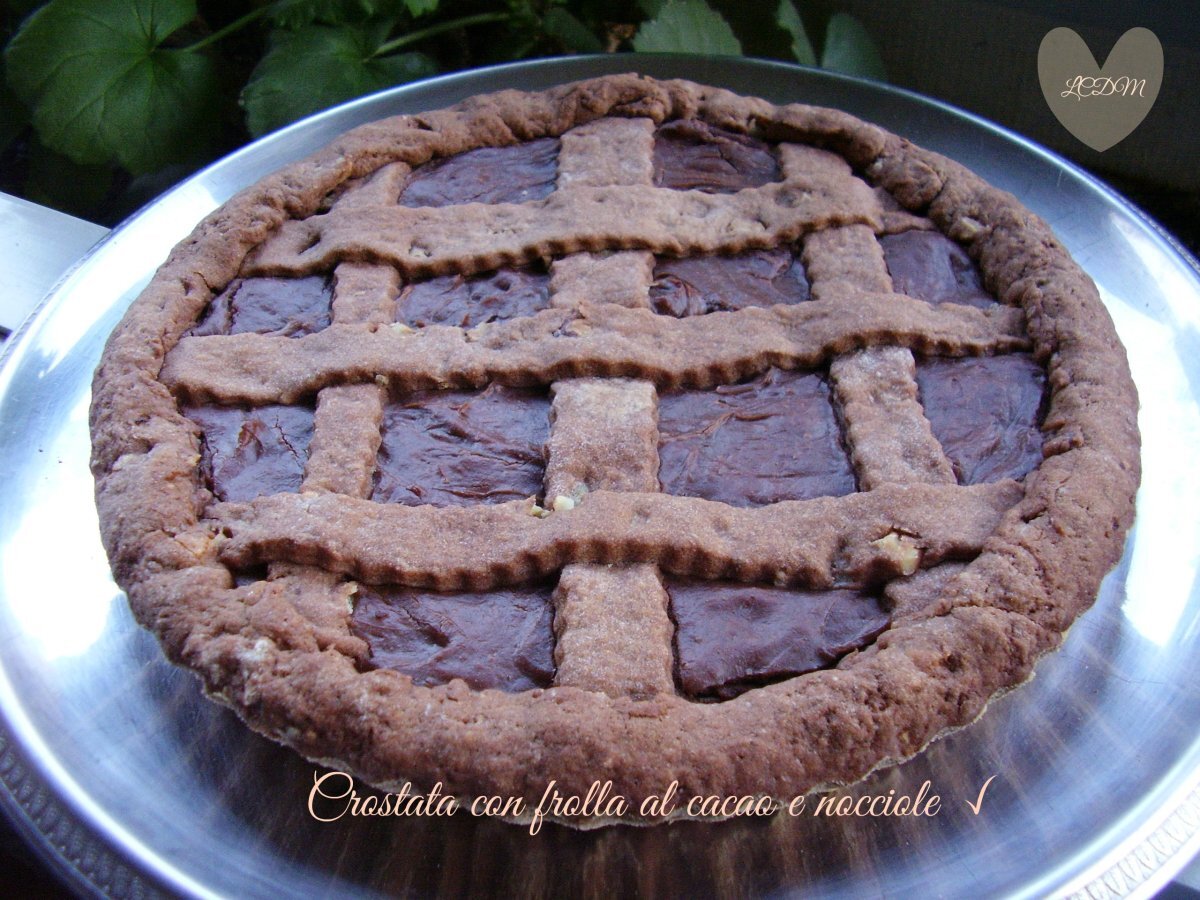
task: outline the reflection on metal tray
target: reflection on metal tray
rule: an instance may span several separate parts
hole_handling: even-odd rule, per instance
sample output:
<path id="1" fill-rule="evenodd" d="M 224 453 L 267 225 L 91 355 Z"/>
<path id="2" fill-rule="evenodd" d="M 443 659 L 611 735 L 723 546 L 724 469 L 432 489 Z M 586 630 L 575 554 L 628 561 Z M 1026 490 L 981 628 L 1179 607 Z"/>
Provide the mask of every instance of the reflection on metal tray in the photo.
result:
<path id="1" fill-rule="evenodd" d="M 1053 156 L 978 120 L 897 90 L 777 64 L 735 59 L 625 56 L 538 62 L 442 78 L 381 94 L 308 120 L 243 150 L 176 188 L 117 230 L 65 281 L 11 345 L 0 378 L 0 468 L 8 477 L 0 522 L 0 701 L 7 735 L 0 756 L 5 805 L 56 854 L 78 884 L 121 895 L 159 890 L 243 897 L 339 894 L 579 893 L 738 894 L 1047 895 L 1103 885 L 1115 893 L 1147 894 L 1163 884 L 1200 843 L 1200 678 L 1200 515 L 1200 471 L 1188 464 L 1200 442 L 1200 275 L 1153 226 L 1104 188 Z M 502 87 L 535 88 L 634 67 L 654 76 L 685 77 L 782 102 L 798 101 L 842 107 L 966 164 L 1046 218 L 1098 283 L 1129 351 L 1142 398 L 1145 472 L 1137 525 L 1124 558 L 1060 651 L 1041 661 L 1034 682 L 995 702 L 985 717 L 905 765 L 876 774 L 849 794 L 916 793 L 925 781 L 943 798 L 935 818 L 806 817 L 577 832 L 548 825 L 535 837 L 519 827 L 473 818 L 314 821 L 305 805 L 317 768 L 249 732 L 231 714 L 202 699 L 196 680 L 166 663 L 150 635 L 138 629 L 110 576 L 98 537 L 87 465 L 89 380 L 106 336 L 170 247 L 231 193 L 365 120 L 448 105 L 469 95 Z M 978 816 L 967 805 L 994 775 Z"/>

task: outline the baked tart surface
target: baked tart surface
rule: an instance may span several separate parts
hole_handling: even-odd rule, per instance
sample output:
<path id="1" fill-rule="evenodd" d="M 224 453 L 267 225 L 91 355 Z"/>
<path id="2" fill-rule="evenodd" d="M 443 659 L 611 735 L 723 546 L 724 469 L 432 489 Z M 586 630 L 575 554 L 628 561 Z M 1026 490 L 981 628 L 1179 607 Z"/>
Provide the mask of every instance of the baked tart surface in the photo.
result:
<path id="1" fill-rule="evenodd" d="M 970 723 L 993 695 L 1018 685 L 1086 607 L 1121 551 L 1138 481 L 1137 400 L 1122 350 L 1093 285 L 1037 217 L 957 164 L 836 110 L 769 104 L 701 85 L 624 75 L 537 92 L 478 96 L 452 109 L 372 123 L 234 197 L 178 246 L 110 339 L 93 387 L 93 460 L 104 545 L 139 622 L 255 730 L 381 787 L 442 785 L 442 793 L 540 798 L 552 778 L 564 795 L 607 781 L 632 807 L 677 781 L 679 796 L 801 795 L 913 755 L 944 731 Z"/>

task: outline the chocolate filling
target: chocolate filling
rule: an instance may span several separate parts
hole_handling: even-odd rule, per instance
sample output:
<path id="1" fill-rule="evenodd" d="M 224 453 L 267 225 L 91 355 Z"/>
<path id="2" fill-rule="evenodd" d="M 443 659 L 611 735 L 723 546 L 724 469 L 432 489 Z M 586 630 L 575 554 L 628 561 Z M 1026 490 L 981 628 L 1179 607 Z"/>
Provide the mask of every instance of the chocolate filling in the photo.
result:
<path id="1" fill-rule="evenodd" d="M 298 491 L 303 479 L 313 427 L 314 410 L 308 407 L 273 405 L 253 408 L 205 406 L 183 408 L 182 413 L 202 429 L 200 471 L 213 494 L 221 501 L 247 501 L 263 495 Z"/>
<path id="2" fill-rule="evenodd" d="M 926 359 L 918 362 L 917 377 L 921 401 L 934 433 L 952 463 L 959 482 L 966 485 L 995 481 L 1005 478 L 1021 478 L 1039 464 L 1042 458 L 1042 435 L 1039 427 L 1045 412 L 1046 383 L 1044 372 L 1027 353 L 1000 356 L 958 359 Z"/>
<path id="3" fill-rule="evenodd" d="M 398 320 L 411 326 L 446 325 L 469 328 L 485 323 L 531 315 L 550 306 L 549 274 L 530 267 L 517 269 L 505 268 L 486 275 L 468 278 L 458 275 L 449 275 L 414 283 L 403 289 L 398 302 Z"/>
<path id="4" fill-rule="evenodd" d="M 705 314 L 716 311 L 799 303 L 810 299 L 810 289 L 803 265 L 796 255 L 784 248 L 726 256 L 711 255 L 676 259 L 659 258 L 656 263 L 649 299 L 655 312 L 680 317 Z"/>
<path id="5" fill-rule="evenodd" d="M 223 292 L 212 300 L 205 317 L 187 334 L 197 336 L 256 333 L 298 337 L 324 329 L 330 324 L 333 291 L 329 280 L 321 275 L 302 278 L 259 277 L 236 280 Z"/>
<path id="6" fill-rule="evenodd" d="M 733 583 L 680 581 L 667 583 L 672 616 L 676 623 L 676 676 L 681 692 L 692 699 L 729 699 L 752 688 L 834 665 L 843 655 L 867 645 L 887 627 L 890 619 L 879 598 L 853 589 L 807 591 Z"/>
<path id="7" fill-rule="evenodd" d="M 410 676 L 416 685 L 433 686 L 459 677 L 474 689 L 494 688 L 514 692 L 549 686 L 554 676 L 551 586 L 517 587 L 480 593 L 443 593 L 401 588 L 378 588 L 360 584 L 352 619 L 352 630 L 370 645 L 370 666 L 393 669 Z"/>
<path id="8" fill-rule="evenodd" d="M 492 384 L 482 391 L 420 391 L 396 399 L 385 407 L 372 500 L 413 505 L 467 505 L 475 503 L 499 503 L 540 494 L 545 462 L 544 448 L 549 432 L 549 400 L 544 392 Z"/>
<path id="9" fill-rule="evenodd" d="M 938 231 L 909 230 L 892 235 L 884 235 L 879 240 L 896 291 L 931 303 L 951 302 L 983 308 L 995 305 L 997 301 L 983 288 L 978 268 L 961 246 Z"/>
<path id="10" fill-rule="evenodd" d="M 400 204 L 409 207 L 436 207 L 474 202 L 485 203 L 518 203 L 545 198 L 555 189 L 559 141 L 555 138 L 543 138 L 523 143 L 502 147 L 484 147 L 422 165 L 413 171 L 399 198 Z"/>
<path id="11" fill-rule="evenodd" d="M 664 492 L 720 501 L 738 506 L 760 506 L 780 501 L 844 495 L 855 491 L 855 482 L 831 402 L 829 388 L 824 378 L 814 373 L 771 370 L 749 381 L 708 390 L 684 390 L 661 393 L 659 409 L 660 443 L 660 481 Z"/>
<path id="12" fill-rule="evenodd" d="M 681 190 L 693 189 L 711 193 L 730 193 L 780 180 L 781 174 L 777 161 L 769 145 L 757 139 L 713 126 L 701 121 L 684 119 L 664 124 L 656 131 L 653 156 L 653 183 L 658 186 Z"/>

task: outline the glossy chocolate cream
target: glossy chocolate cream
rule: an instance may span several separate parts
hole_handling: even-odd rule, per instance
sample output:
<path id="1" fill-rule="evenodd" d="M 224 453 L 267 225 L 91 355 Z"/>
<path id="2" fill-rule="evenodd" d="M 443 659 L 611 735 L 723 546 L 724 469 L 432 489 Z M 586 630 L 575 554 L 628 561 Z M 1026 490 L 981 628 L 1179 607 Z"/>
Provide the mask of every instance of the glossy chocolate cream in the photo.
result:
<path id="1" fill-rule="evenodd" d="M 953 465 L 958 481 L 966 485 L 1024 476 L 1041 462 L 1043 441 L 1040 427 L 1044 414 L 1046 387 L 1044 370 L 1027 354 L 1013 354 L 993 357 L 928 359 L 918 361 L 917 378 L 921 402 L 935 435 Z"/>
<path id="2" fill-rule="evenodd" d="M 544 391 L 490 385 L 482 391 L 421 391 L 395 397 L 385 408 L 372 500 L 413 505 L 431 504 L 440 506 L 497 503 L 538 496 L 541 492 L 545 461 L 544 447 L 549 433 L 549 400 Z"/>
<path id="3" fill-rule="evenodd" d="M 750 307 L 766 307 L 804 302 L 810 299 L 810 289 L 803 265 L 796 254 L 785 247 L 726 256 L 708 255 L 674 259 L 665 257 L 657 258 L 650 293 L 651 305 L 656 313 L 678 317 L 701 315 L 717 311 L 732 311 Z"/>
<path id="4" fill-rule="evenodd" d="M 205 317 L 188 334 L 197 336 L 254 333 L 299 337 L 327 328 L 331 320 L 332 286 L 323 275 L 300 278 L 257 277 L 236 280 L 211 302 Z"/>
<path id="5" fill-rule="evenodd" d="M 266 494 L 298 491 L 302 482 L 313 430 L 314 409 L 304 406 L 273 405 L 255 408 L 206 406 L 183 408 L 183 414 L 201 428 L 202 433 L 200 470 L 213 494 L 221 501 L 247 501 Z"/>
<path id="6" fill-rule="evenodd" d="M 543 270 L 532 267 L 507 268 L 475 277 L 449 275 L 413 283 L 403 289 L 397 302 L 397 320 L 413 327 L 443 325 L 470 328 L 483 324 L 532 315 L 550 306 L 550 276 Z"/>
<path id="7" fill-rule="evenodd" d="M 738 506 L 760 506 L 784 500 L 802 500 L 854 492 L 856 483 L 842 441 L 827 382 L 820 374 L 770 369 L 763 375 L 739 384 L 722 386 L 709 390 L 664 391 L 659 398 L 660 454 L 660 483 L 666 493 L 716 500 Z"/>
<path id="8" fill-rule="evenodd" d="M 467 203 L 518 203 L 546 198 L 554 189 L 557 176 L 558 138 L 543 138 L 536 140 L 504 147 L 484 147 L 423 165 L 413 171 L 399 197 L 400 204 L 409 207 L 436 207 Z"/>
<path id="9" fill-rule="evenodd" d="M 430 686 L 461 678 L 474 689 L 495 688 L 506 691 L 520 691 L 549 686 L 554 676 L 551 586 L 509 588 L 479 593 L 441 593 L 405 588 L 380 588 L 360 584 L 352 624 L 356 633 L 368 641 L 371 651 L 370 662 L 373 667 L 396 669 L 411 677 L 416 684 Z"/>
<path id="10" fill-rule="evenodd" d="M 781 180 L 780 168 L 771 146 L 757 139 L 720 128 L 702 121 L 685 119 L 671 122 L 657 129 L 653 154 L 653 183 L 657 186 L 682 190 L 698 190 L 711 193 L 729 193 Z"/>
<path id="11" fill-rule="evenodd" d="M 805 591 L 766 586 L 722 582 L 668 581 L 667 586 L 676 633 L 676 677 L 681 692 L 694 699 L 729 699 L 751 688 L 834 665 L 845 654 L 869 644 L 889 624 L 889 616 L 875 596 L 852 589 Z"/>
<path id="12" fill-rule="evenodd" d="M 910 230 L 879 238 L 886 264 L 896 291 L 930 303 L 956 303 L 985 308 L 996 305 L 997 301 L 984 289 L 977 267 L 960 245 L 937 231 Z"/>

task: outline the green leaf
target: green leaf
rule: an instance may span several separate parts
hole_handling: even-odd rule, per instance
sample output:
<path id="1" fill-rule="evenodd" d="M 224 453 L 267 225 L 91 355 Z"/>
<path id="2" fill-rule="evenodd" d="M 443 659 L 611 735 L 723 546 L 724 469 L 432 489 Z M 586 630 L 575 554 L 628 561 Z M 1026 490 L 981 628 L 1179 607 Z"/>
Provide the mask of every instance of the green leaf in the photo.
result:
<path id="1" fill-rule="evenodd" d="M 199 54 L 160 48 L 164 40 L 196 15 L 194 0 L 54 0 L 27 19 L 6 49 L 9 82 L 16 93 L 32 110 L 33 125 L 44 144 L 81 164 L 117 162 L 133 173 L 150 171 L 173 161 L 203 157 L 217 129 L 218 73 L 213 61 Z"/>
<path id="2" fill-rule="evenodd" d="M 541 24 L 546 34 L 556 39 L 567 49 L 583 53 L 599 53 L 603 51 L 603 42 L 587 28 L 579 19 L 563 8 L 555 7 L 547 11 Z"/>
<path id="3" fill-rule="evenodd" d="M 535 33 L 539 27 L 541 10 L 534 7 L 534 0 L 505 0 L 504 5 L 507 9 L 509 26 L 511 30 L 536 43 L 538 38 Z M 505 46 L 501 49 L 503 54 L 509 56 L 516 56 L 511 46 Z"/>
<path id="4" fill-rule="evenodd" d="M 293 32 L 278 31 L 273 34 L 270 49 L 257 66 L 242 96 L 250 132 L 256 137 L 315 112 L 356 97 L 433 74 L 437 67 L 427 55 L 409 52 L 380 58 L 373 55 L 386 39 L 391 22 L 375 22 L 357 26 L 310 26 Z"/>
<path id="5" fill-rule="evenodd" d="M 825 43 L 821 63 L 823 68 L 882 81 L 886 80 L 886 70 L 876 45 L 860 22 L 848 14 L 838 13 L 831 17 L 827 27 Z"/>
<path id="6" fill-rule="evenodd" d="M 702 0 L 668 0 L 655 17 L 643 23 L 633 40 L 634 49 L 640 52 L 670 52 L 708 54 L 741 55 L 741 45 L 726 21 Z"/>
<path id="7" fill-rule="evenodd" d="M 667 0 L 638 0 L 637 4 L 646 16 L 651 18 L 658 15 L 666 4 Z"/>
<path id="8" fill-rule="evenodd" d="M 776 24 L 792 36 L 791 51 L 799 64 L 816 67 L 817 63 L 816 55 L 801 18 L 791 0 L 781 0 L 776 16 Z"/>
<path id="9" fill-rule="evenodd" d="M 415 18 L 435 11 L 439 5 L 439 0 L 276 0 L 271 16 L 272 21 L 281 26 L 294 30 L 313 24 L 339 25 L 362 21 L 373 16 L 408 14 Z"/>
<path id="10" fill-rule="evenodd" d="M 403 0 L 403 4 L 407 10 L 414 18 L 434 12 L 439 7 L 439 0 Z"/>

